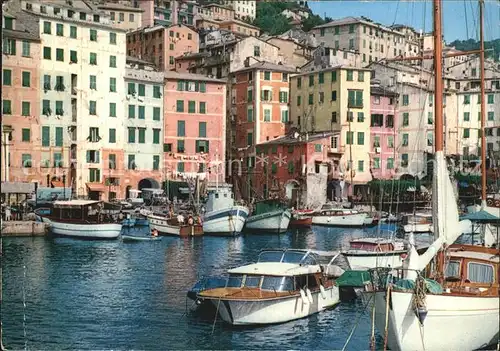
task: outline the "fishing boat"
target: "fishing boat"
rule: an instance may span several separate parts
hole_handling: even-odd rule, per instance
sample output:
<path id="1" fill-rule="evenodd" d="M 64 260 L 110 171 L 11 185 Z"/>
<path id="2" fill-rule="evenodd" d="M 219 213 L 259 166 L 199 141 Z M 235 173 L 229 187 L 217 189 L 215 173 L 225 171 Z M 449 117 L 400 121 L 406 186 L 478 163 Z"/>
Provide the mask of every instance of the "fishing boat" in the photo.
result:
<path id="1" fill-rule="evenodd" d="M 351 269 L 356 270 L 360 270 L 379 267 L 401 267 L 408 251 L 404 241 L 399 239 L 384 238 L 377 237 L 373 238 L 363 238 L 351 240 L 347 249 L 342 251 L 342 254 L 347 260 Z"/>
<path id="2" fill-rule="evenodd" d="M 122 227 L 122 223 L 115 223 L 110 216 L 105 216 L 101 213 L 102 205 L 101 201 L 85 200 L 70 200 L 66 201 L 55 201 L 51 209 L 44 208 L 36 209 L 35 213 L 44 223 L 48 223 L 51 231 L 55 235 L 93 239 L 115 239 L 119 237 Z"/>
<path id="3" fill-rule="evenodd" d="M 365 221 L 367 216 L 367 213 L 356 210 L 341 208 L 335 208 L 331 209 L 322 209 L 318 212 L 313 215 L 312 220 L 312 224 L 317 225 L 328 226 L 351 227 L 361 227 L 365 225 Z"/>
<path id="4" fill-rule="evenodd" d="M 252 232 L 268 232 L 283 233 L 287 231 L 291 217 L 291 212 L 278 200 L 271 199 L 269 200 L 260 201 L 255 204 L 255 209 L 251 215 L 246 220 L 245 229 Z"/>
<path id="5" fill-rule="evenodd" d="M 216 307 L 220 316 L 225 322 L 235 325 L 250 325 L 282 323 L 305 317 L 332 307 L 339 303 L 339 291 L 334 281 L 345 272 L 339 267 L 332 264 L 339 252 L 325 252 L 310 250 L 264 250 L 260 253 L 257 263 L 246 265 L 228 270 L 229 276 L 222 286 L 203 289 L 198 288 L 197 299 L 201 301 L 210 302 Z M 320 264 L 323 258 L 327 258 L 326 264 Z"/>
<path id="6" fill-rule="evenodd" d="M 433 0 L 434 38 L 434 65 L 435 73 L 434 106 L 435 111 L 434 136 L 435 143 L 433 185 L 433 227 L 434 241 L 422 255 L 418 254 L 411 240 L 408 256 L 402 269 L 396 275 L 378 268 L 372 271 L 373 291 L 375 325 L 384 336 L 384 344 L 392 350 L 476 350 L 498 342 L 500 321 L 499 290 L 499 275 L 500 257 L 497 249 L 468 245 L 454 245 L 455 240 L 472 225 L 469 220 L 459 220 L 458 209 L 444 154 L 444 141 L 442 51 L 442 0 Z M 483 13 L 484 3 L 480 1 L 480 6 L 481 64 L 484 64 Z M 481 84 L 484 84 L 484 65 L 481 74 Z M 482 98 L 482 113 L 484 113 L 484 94 Z"/>
<path id="7" fill-rule="evenodd" d="M 152 214 L 148 216 L 149 223 L 152 230 L 157 230 L 160 235 L 172 235 L 184 237 L 191 236 L 199 236 L 203 235 L 203 225 L 194 223 L 194 218 L 193 220 L 193 224 L 185 223 L 181 224 L 176 216 L 170 217 Z"/>
<path id="8" fill-rule="evenodd" d="M 289 226 L 292 227 L 310 227 L 312 224 L 312 215 L 314 211 L 312 210 L 294 210 L 293 212 L 292 210 L 292 215 Z"/>
<path id="9" fill-rule="evenodd" d="M 239 206 L 235 204 L 233 191 L 228 187 L 221 187 L 217 186 L 217 189 L 209 192 L 207 201 L 205 205 L 205 213 L 203 219 L 203 231 L 205 234 L 218 235 L 227 235 L 232 236 L 240 234 L 244 226 L 249 213 L 248 207 L 243 206 Z"/>
<path id="10" fill-rule="evenodd" d="M 156 241 L 161 240 L 161 237 L 156 236 L 138 236 L 126 235 L 122 235 L 122 238 L 123 242 L 129 242 L 148 241 Z"/>

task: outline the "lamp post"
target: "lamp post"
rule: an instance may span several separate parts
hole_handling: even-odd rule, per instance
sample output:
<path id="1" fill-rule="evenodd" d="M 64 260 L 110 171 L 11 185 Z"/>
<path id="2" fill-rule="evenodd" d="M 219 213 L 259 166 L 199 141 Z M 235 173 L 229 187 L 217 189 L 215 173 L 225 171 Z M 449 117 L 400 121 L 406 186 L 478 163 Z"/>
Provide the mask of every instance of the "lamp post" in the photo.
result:
<path id="1" fill-rule="evenodd" d="M 66 172 L 64 169 L 62 177 L 63 187 L 63 197 L 65 201 L 66 199 L 66 189 L 65 191 L 66 187 Z"/>

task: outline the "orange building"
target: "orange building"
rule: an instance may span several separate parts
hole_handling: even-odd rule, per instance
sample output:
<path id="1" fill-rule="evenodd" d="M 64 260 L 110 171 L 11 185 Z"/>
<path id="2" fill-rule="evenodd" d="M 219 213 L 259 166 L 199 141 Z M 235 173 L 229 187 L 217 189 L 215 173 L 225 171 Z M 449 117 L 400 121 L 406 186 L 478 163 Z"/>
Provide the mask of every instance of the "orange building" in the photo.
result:
<path id="1" fill-rule="evenodd" d="M 219 181 L 223 181 L 225 172 L 225 137 L 226 121 L 225 117 L 226 105 L 226 81 L 212 78 L 201 75 L 169 71 L 165 73 L 164 98 L 164 173 L 167 179 L 174 180 L 181 180 L 199 175 L 201 179 L 207 176 L 212 181 L 216 181 L 217 174 Z"/>
<path id="2" fill-rule="evenodd" d="M 3 12 L 2 101 L 3 128 L 1 169 L 2 181 L 36 182 L 45 185 L 47 181 L 47 174 L 53 174 L 58 172 L 50 172 L 55 165 L 42 165 L 50 168 L 41 168 L 41 141 L 39 93 L 40 83 L 40 76 L 39 69 L 41 45 L 38 30 L 38 24 L 34 18 L 8 6 Z M 18 19 L 22 14 L 22 22 Z M 31 31 L 33 27 L 37 31 Z"/>
<path id="3" fill-rule="evenodd" d="M 175 58 L 188 53 L 197 53 L 199 46 L 199 36 L 197 32 L 187 26 L 179 24 L 166 27 L 160 25 L 144 28 L 127 33 L 127 55 L 152 62 L 161 70 L 166 71 L 175 69 Z"/>

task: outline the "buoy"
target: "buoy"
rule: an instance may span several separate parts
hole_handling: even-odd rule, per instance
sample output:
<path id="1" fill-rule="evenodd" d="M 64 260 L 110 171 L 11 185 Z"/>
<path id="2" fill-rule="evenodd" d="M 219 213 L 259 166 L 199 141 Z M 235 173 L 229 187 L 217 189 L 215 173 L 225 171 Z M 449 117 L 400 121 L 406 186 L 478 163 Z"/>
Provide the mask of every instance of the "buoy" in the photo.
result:
<path id="1" fill-rule="evenodd" d="M 300 293 L 303 304 L 308 304 L 309 302 L 306 296 L 306 294 L 303 289 L 300 289 Z"/>
<path id="2" fill-rule="evenodd" d="M 327 295 L 326 294 L 325 287 L 324 289 L 323 285 L 318 286 L 320 287 L 320 292 L 323 299 L 326 299 Z"/>
<path id="3" fill-rule="evenodd" d="M 309 288 L 306 288 L 306 291 L 307 297 L 310 303 L 313 303 L 313 299 L 312 294 Z"/>
<path id="4" fill-rule="evenodd" d="M 404 253 L 400 255 L 401 259 L 404 260 L 409 256 L 405 253 Z"/>

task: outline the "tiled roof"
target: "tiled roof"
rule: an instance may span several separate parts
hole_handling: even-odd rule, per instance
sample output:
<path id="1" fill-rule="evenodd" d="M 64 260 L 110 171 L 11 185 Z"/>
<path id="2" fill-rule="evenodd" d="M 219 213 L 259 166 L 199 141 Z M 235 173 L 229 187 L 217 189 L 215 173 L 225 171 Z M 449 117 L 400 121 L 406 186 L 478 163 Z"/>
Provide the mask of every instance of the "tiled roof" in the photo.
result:
<path id="1" fill-rule="evenodd" d="M 139 8 L 132 7 L 123 5 L 122 4 L 108 3 L 109 4 L 105 4 L 99 5 L 96 7 L 99 9 L 120 10 L 132 12 L 144 12 L 144 10 Z"/>
<path id="2" fill-rule="evenodd" d="M 165 78 L 167 79 L 178 80 L 193 80 L 198 81 L 213 82 L 226 84 L 226 80 L 208 77 L 208 76 L 197 74 L 185 73 L 173 71 L 166 71 L 165 74 Z"/>
<path id="3" fill-rule="evenodd" d="M 299 134 L 298 138 L 292 134 L 288 135 L 265 142 L 258 144 L 259 145 L 281 145 L 300 144 L 304 144 L 316 141 L 330 137 L 335 135 L 339 135 L 339 132 L 321 132 L 317 133 Z"/>
<path id="4" fill-rule="evenodd" d="M 249 66 L 250 67 L 245 67 L 234 72 L 233 73 L 244 71 L 257 69 L 264 70 L 283 72 L 296 73 L 297 71 L 295 67 L 290 66 L 271 63 L 266 61 L 261 61 L 263 62 L 258 62 Z"/>
<path id="5" fill-rule="evenodd" d="M 20 1 L 10 1 L 2 6 L 4 6 L 3 12 L 7 13 L 15 19 L 15 24 L 14 26 L 15 30 L 3 29 L 3 35 L 7 38 L 12 38 L 17 39 L 38 41 L 40 40 L 39 29 L 39 23 L 37 18 L 33 15 L 29 14 L 22 10 Z"/>
<path id="6" fill-rule="evenodd" d="M 176 60 L 191 59 L 201 58 L 210 56 L 210 54 L 206 52 L 203 52 L 199 53 L 190 53 L 179 56 L 175 58 Z"/>
<path id="7" fill-rule="evenodd" d="M 398 93 L 393 91 L 388 88 L 381 86 L 371 86 L 370 91 L 371 95 L 378 95 L 382 96 L 395 97 L 399 95 Z"/>

